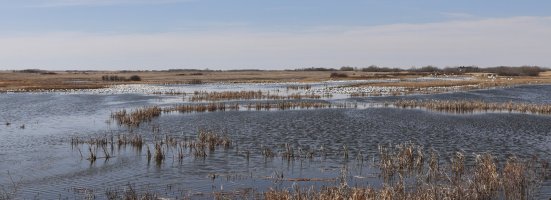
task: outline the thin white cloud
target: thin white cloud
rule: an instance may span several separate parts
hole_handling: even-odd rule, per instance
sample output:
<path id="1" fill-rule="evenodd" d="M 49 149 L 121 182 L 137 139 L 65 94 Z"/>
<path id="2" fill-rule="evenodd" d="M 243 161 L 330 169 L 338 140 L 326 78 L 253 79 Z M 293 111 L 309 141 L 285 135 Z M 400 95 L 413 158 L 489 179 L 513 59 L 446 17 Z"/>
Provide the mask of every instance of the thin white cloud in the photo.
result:
<path id="1" fill-rule="evenodd" d="M 477 17 L 478 16 L 469 13 L 455 12 L 441 12 L 443 13 L 439 13 L 445 17 L 453 19 L 473 19 Z"/>
<path id="2" fill-rule="evenodd" d="M 469 20 L 422 24 L 400 24 L 365 27 L 338 27 L 318 29 L 323 31 L 264 32 L 246 31 L 177 32 L 173 33 L 129 34 L 108 35 L 81 33 L 46 33 L 41 35 L 13 36 L 0 36 L 0 69 L 31 68 L 58 69 L 140 69 L 195 68 L 213 68 L 217 69 L 240 68 L 289 68 L 319 66 L 366 66 L 372 64 L 403 67 L 430 65 L 446 66 L 463 65 L 495 66 L 500 65 L 532 65 L 551 66 L 551 59 L 548 55 L 551 50 L 551 17 L 514 17 L 499 19 Z"/>

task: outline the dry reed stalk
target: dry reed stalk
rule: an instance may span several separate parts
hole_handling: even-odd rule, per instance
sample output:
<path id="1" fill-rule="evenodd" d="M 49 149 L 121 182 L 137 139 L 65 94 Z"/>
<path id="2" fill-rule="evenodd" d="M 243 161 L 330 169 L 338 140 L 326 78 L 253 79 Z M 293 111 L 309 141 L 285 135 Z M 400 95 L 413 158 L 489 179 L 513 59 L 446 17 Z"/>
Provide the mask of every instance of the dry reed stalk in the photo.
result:
<path id="1" fill-rule="evenodd" d="M 476 162 L 474 172 L 474 188 L 478 195 L 478 198 L 485 199 L 489 199 L 493 196 L 495 196 L 500 184 L 499 178 L 499 173 L 496 164 L 494 160 L 495 158 L 489 154 L 485 154 L 481 155 L 476 155 Z"/>
<path id="2" fill-rule="evenodd" d="M 119 125 L 125 125 L 129 127 L 138 127 L 142 122 L 151 121 L 152 119 L 157 117 L 161 115 L 162 110 L 160 107 L 156 106 L 152 106 L 150 107 L 146 107 L 140 108 L 133 110 L 130 112 L 128 112 L 124 109 L 120 111 L 115 112 L 111 114 L 111 118 L 117 121 Z"/>
<path id="3" fill-rule="evenodd" d="M 154 157 L 157 164 L 163 163 L 162 162 L 165 158 L 165 153 L 162 147 L 162 144 L 158 142 L 158 143 L 155 144 L 155 153 Z"/>
<path id="4" fill-rule="evenodd" d="M 274 94 L 270 94 L 270 92 L 254 91 L 235 91 L 213 92 L 209 92 L 195 91 L 191 97 L 190 96 L 188 100 L 192 102 L 207 101 L 217 101 L 240 100 L 251 100 L 255 99 L 260 100 L 264 99 L 275 100 L 288 100 L 295 99 L 293 100 L 308 99 L 320 99 L 321 97 L 320 95 L 310 94 L 300 94 L 298 93 L 286 95 L 286 96 Z"/>
<path id="5" fill-rule="evenodd" d="M 426 101 L 420 100 L 401 100 L 393 102 L 393 106 L 404 108 L 422 108 L 439 111 L 460 113 L 480 111 L 504 111 L 526 113 L 547 114 L 551 114 L 551 105 L 547 104 L 540 104 L 518 103 L 509 102 L 507 103 L 490 103 L 482 101 L 478 101 L 460 100 L 456 101 L 448 100 L 430 100 Z"/>
<path id="6" fill-rule="evenodd" d="M 454 156 L 451 161 L 451 169 L 453 177 L 452 179 L 454 183 L 459 183 L 465 171 L 465 166 L 464 161 L 465 163 L 465 158 L 464 154 L 460 152 L 456 152 Z"/>

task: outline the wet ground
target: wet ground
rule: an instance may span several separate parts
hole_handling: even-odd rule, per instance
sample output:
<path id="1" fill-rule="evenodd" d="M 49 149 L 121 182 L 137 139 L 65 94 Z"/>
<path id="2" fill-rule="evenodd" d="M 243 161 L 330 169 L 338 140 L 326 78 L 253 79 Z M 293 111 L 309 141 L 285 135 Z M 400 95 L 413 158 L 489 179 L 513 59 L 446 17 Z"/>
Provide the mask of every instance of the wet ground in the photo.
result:
<path id="1" fill-rule="evenodd" d="M 275 111 L 236 111 L 182 114 L 178 113 L 165 114 L 142 126 L 131 130 L 109 121 L 111 112 L 148 105 L 167 106 L 182 103 L 182 95 L 155 95 L 136 92 L 18 93 L 0 94 L 1 121 L 0 128 L 0 184 L 7 192 L 14 188 L 12 182 L 17 183 L 17 197 L 46 199 L 59 198 L 81 198 L 89 196 L 103 198 L 106 191 L 131 187 L 141 190 L 153 191 L 167 197 L 183 196 L 208 198 L 213 191 L 264 191 L 271 187 L 279 188 L 290 187 L 294 184 L 307 185 L 335 184 L 343 168 L 347 168 L 349 185 L 376 185 L 379 181 L 372 165 L 379 144 L 394 144 L 410 142 L 437 150 L 444 158 L 459 150 L 472 159 L 472 154 L 488 152 L 502 160 L 514 153 L 522 157 L 536 156 L 551 160 L 551 116 L 511 113 L 450 114 L 414 109 L 382 108 L 297 110 Z M 108 149 L 114 157 L 107 160 L 101 159 L 92 163 L 85 159 L 89 148 L 85 144 L 74 147 L 70 144 L 71 138 L 106 136 L 131 133 L 144 135 L 148 141 L 167 135 L 182 138 L 195 138 L 199 129 L 206 129 L 227 134 L 234 143 L 230 149 L 217 149 L 202 160 L 187 154 L 181 162 L 171 156 L 159 164 L 146 160 L 145 149 L 137 150 L 130 147 L 114 147 Z M 551 103 L 551 86 L 529 86 L 427 95 L 351 98 L 341 96 L 320 100 L 365 103 L 379 103 L 400 99 L 425 99 L 482 100 L 490 102 L 508 102 Z M 310 158 L 288 160 L 279 158 L 267 158 L 260 153 L 264 149 L 269 148 L 276 152 L 285 151 L 285 144 L 300 152 L 317 152 Z M 246 86 L 172 86 L 165 87 L 182 87 L 184 91 L 205 90 L 211 91 L 244 90 Z M 252 90 L 287 91 L 284 86 L 272 85 L 255 85 Z M 548 179 L 540 192 L 541 197 L 551 196 L 551 183 Z M 313 178 L 319 181 L 297 182 L 292 178 Z M 350 158 L 344 158 L 345 149 L 349 150 Z M 313 87 L 328 87 L 322 84 Z"/>

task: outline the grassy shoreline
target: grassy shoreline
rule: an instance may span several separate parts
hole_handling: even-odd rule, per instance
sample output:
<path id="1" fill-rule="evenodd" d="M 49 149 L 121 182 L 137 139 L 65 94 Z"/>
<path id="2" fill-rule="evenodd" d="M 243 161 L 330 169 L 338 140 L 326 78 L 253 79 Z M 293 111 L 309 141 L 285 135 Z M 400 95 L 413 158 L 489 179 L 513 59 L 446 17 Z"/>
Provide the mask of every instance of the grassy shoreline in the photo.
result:
<path id="1" fill-rule="evenodd" d="M 429 77 L 443 78 L 448 76 L 424 74 L 378 72 L 346 71 L 338 72 L 345 75 L 339 78 L 331 75 L 336 72 L 326 71 L 211 71 L 198 73 L 161 71 L 137 71 L 133 72 L 119 71 L 80 71 L 76 72 L 56 71 L 45 73 L 37 73 L 6 71 L 0 71 L 0 93 L 9 91 L 16 92 L 36 92 L 54 90 L 96 89 L 109 87 L 114 85 L 135 84 L 188 84 L 221 83 L 288 83 L 292 82 L 307 83 L 335 80 L 375 80 L 396 79 L 400 82 L 376 83 L 365 83 L 350 85 L 356 87 L 372 86 L 395 87 L 403 87 L 414 89 L 433 87 L 449 87 L 471 85 L 482 87 L 507 86 L 529 84 L 551 84 L 551 72 L 543 72 L 538 76 L 494 77 L 488 78 L 485 73 L 474 73 L 462 75 L 458 77 L 469 77 L 469 79 L 453 81 L 411 81 L 412 78 Z M 130 79 L 136 76 L 140 79 Z"/>

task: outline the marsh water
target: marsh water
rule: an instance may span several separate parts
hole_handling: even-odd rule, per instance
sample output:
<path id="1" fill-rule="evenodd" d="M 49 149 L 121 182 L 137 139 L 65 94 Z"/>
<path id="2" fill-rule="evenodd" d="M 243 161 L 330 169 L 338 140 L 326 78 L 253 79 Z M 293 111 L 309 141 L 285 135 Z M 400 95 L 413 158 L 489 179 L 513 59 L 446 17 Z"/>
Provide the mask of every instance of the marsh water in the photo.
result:
<path id="1" fill-rule="evenodd" d="M 184 103 L 181 95 L 156 95 L 134 90 L 127 92 L 114 92 L 110 90 L 64 93 L 8 93 L 0 94 L 1 121 L 6 121 L 0 125 L 0 184 L 4 190 L 8 191 L 17 185 L 17 197 L 28 199 L 78 199 L 92 196 L 101 199 L 108 190 L 123 190 L 129 187 L 139 190 L 156 192 L 165 197 L 211 198 L 213 192 L 241 192 L 264 191 L 270 188 L 287 188 L 295 185 L 314 186 L 333 184 L 346 168 L 348 185 L 359 186 L 376 185 L 380 182 L 373 164 L 380 144 L 396 144 L 409 142 L 437 150 L 444 158 L 460 150 L 471 159 L 474 154 L 488 152 L 502 160 L 513 154 L 526 157 L 534 156 L 551 160 L 551 116 L 516 113 L 481 113 L 459 114 L 435 112 L 418 109 L 404 109 L 385 107 L 310 109 L 273 111 L 238 111 L 164 114 L 136 128 L 129 128 L 110 121 L 110 113 L 123 109 L 131 109 L 149 105 L 167 106 Z M 212 150 L 206 158 L 197 158 L 186 154 L 181 162 L 169 156 L 161 164 L 146 160 L 145 148 L 116 147 L 109 149 L 114 157 L 91 162 L 85 158 L 88 150 L 86 145 L 72 146 L 70 142 L 74 137 L 86 138 L 126 134 L 141 134 L 148 139 L 169 136 L 193 139 L 201 128 L 227 134 L 233 142 L 232 148 Z M 402 99 L 427 99 L 482 100 L 490 102 L 508 102 L 551 103 L 551 86 L 547 85 L 526 86 L 457 92 L 443 94 L 352 98 L 342 95 L 316 101 L 349 102 L 357 104 L 373 104 Z M 197 90 L 219 91 L 236 90 L 286 90 L 284 85 L 226 86 L 213 84 L 197 86 L 189 85 L 154 86 L 158 88 L 178 88 L 189 92 Z M 283 151 L 287 145 L 304 152 L 323 149 L 324 154 L 302 159 L 267 158 L 260 153 L 263 149 L 269 148 L 277 152 Z M 551 198 L 551 181 L 545 180 L 537 197 Z M 343 149 L 349 150 L 350 158 L 343 158 Z M 295 181 L 299 179 L 311 179 L 315 181 Z M 321 84 L 313 87 L 323 88 L 328 86 Z M 288 179 L 274 179 L 281 176 Z"/>

